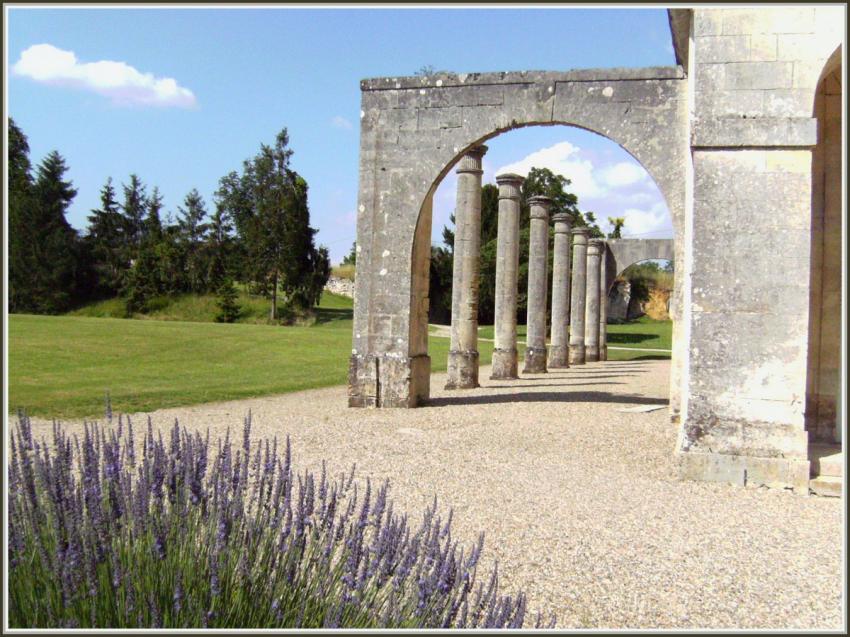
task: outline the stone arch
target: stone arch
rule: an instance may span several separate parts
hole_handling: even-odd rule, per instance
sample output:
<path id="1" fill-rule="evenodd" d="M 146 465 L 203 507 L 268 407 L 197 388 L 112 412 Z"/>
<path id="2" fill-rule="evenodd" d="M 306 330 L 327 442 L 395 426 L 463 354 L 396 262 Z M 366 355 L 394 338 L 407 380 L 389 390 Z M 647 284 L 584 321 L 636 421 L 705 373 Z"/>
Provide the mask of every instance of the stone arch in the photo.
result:
<path id="1" fill-rule="evenodd" d="M 842 155 L 841 151 L 842 113 L 841 45 L 826 61 L 819 76 L 813 98 L 813 117 L 818 121 L 817 142 L 812 153 L 812 190 L 810 282 L 805 424 L 810 442 L 841 442 L 840 410 L 841 388 L 840 374 L 842 265 L 841 260 L 841 240 L 843 220 L 841 206 Z"/>
<path id="2" fill-rule="evenodd" d="M 630 266 L 643 261 L 656 260 L 667 260 L 676 263 L 675 256 L 674 243 L 672 239 L 627 239 L 610 239 L 606 241 L 608 249 L 606 253 L 606 287 L 609 289 L 615 278 Z"/>
<path id="3" fill-rule="evenodd" d="M 349 404 L 356 406 L 415 406 L 428 397 L 430 364 L 427 353 L 427 311 L 432 199 L 436 185 L 467 150 L 501 133 L 522 126 L 563 124 L 583 128 L 607 137 L 628 151 L 651 175 L 668 203 L 677 237 L 683 232 L 685 166 L 688 148 L 686 86 L 681 66 L 644 69 L 611 69 L 555 73 L 533 72 L 446 75 L 406 78 L 384 78 L 362 81 L 360 187 L 358 213 L 358 250 L 354 336 L 349 378 Z M 681 292 L 674 293 L 678 312 Z"/>

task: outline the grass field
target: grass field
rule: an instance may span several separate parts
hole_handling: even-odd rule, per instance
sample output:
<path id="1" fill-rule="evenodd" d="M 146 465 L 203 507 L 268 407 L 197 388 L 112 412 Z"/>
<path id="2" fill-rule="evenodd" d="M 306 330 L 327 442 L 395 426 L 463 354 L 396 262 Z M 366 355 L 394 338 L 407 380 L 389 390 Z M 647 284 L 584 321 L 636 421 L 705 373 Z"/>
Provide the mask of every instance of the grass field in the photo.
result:
<path id="1" fill-rule="evenodd" d="M 62 418 L 102 416 L 108 391 L 115 412 L 148 411 L 161 408 L 289 392 L 346 383 L 352 333 L 352 304 L 349 299 L 325 292 L 313 326 L 283 326 L 252 324 L 223 324 L 177 320 L 134 320 L 75 315 L 61 316 L 9 315 L 9 409 L 24 408 L 30 415 Z M 669 321 L 666 325 L 637 324 L 609 327 L 623 330 L 623 346 L 633 343 L 637 347 L 669 347 Z M 450 339 L 432 336 L 429 349 L 433 371 L 445 370 Z M 649 353 L 610 350 L 610 360 L 667 358 Z M 481 364 L 489 364 L 492 354 L 492 342 L 480 342 Z M 185 314 L 187 307 L 205 308 L 203 298 L 195 306 L 187 301 L 178 307 Z M 201 321 L 204 310 L 191 315 Z M 609 331 L 609 343 L 615 342 Z"/>
<path id="2" fill-rule="evenodd" d="M 611 324 L 607 325 L 608 344 L 612 346 L 671 350 L 672 342 L 672 322 L 668 320 L 662 321 L 654 320 L 647 317 L 642 317 L 633 321 L 621 324 Z M 494 335 L 493 326 L 479 326 L 479 338 L 493 339 Z M 517 331 L 519 340 L 524 340 L 526 336 L 526 325 L 519 325 Z"/>

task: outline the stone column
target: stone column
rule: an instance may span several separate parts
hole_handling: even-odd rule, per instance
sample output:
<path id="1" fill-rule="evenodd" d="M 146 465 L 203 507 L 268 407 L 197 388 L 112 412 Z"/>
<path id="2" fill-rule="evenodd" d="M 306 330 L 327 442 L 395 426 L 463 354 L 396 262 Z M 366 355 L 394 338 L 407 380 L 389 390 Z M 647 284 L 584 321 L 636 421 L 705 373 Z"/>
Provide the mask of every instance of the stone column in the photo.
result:
<path id="1" fill-rule="evenodd" d="M 520 191 L 524 178 L 515 174 L 503 174 L 496 177 L 499 188 L 497 251 L 496 261 L 494 346 L 491 379 L 514 379 L 518 378 L 517 341 L 517 301 L 519 250 Z"/>
<path id="2" fill-rule="evenodd" d="M 553 216 L 554 228 L 554 244 L 552 286 L 551 333 L 548 367 L 553 368 L 568 368 L 569 350 L 569 313 L 571 280 L 570 253 L 570 240 L 571 218 L 567 213 L 558 213 Z"/>
<path id="3" fill-rule="evenodd" d="M 570 317 L 569 365 L 580 365 L 585 363 L 585 308 L 587 257 L 587 245 L 588 229 L 583 227 L 573 229 L 573 249 Z"/>
<path id="4" fill-rule="evenodd" d="M 607 269 L 606 265 L 608 254 L 607 242 L 602 242 L 601 246 L 600 263 L 599 313 L 599 353 L 598 360 L 603 361 L 607 361 Z"/>
<path id="5" fill-rule="evenodd" d="M 453 271 L 451 341 L 447 367 L 448 377 L 445 389 L 461 389 L 478 387 L 479 354 L 477 348 L 478 324 L 477 320 L 481 227 L 481 214 L 482 158 L 487 150 L 486 146 L 477 146 L 462 157 L 456 170 L 458 176 L 455 221 L 456 226 L 453 256 Z"/>
<path id="6" fill-rule="evenodd" d="M 587 250 L 586 296 L 585 315 L 585 362 L 595 362 L 599 360 L 599 332 L 600 310 L 600 259 L 602 240 L 596 239 L 590 239 Z"/>
<path id="7" fill-rule="evenodd" d="M 528 272 L 527 311 L 527 338 L 524 373 L 546 373 L 546 333 L 548 254 L 548 241 L 549 209 L 551 205 L 551 199 L 543 196 L 536 196 L 529 199 L 530 209 L 530 242 Z"/>

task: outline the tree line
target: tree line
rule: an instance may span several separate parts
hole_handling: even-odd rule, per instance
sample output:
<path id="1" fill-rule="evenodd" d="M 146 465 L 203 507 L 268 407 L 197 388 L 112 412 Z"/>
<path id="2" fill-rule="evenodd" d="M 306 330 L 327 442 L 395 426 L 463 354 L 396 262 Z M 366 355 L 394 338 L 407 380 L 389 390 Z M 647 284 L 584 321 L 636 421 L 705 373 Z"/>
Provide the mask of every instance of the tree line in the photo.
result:
<path id="1" fill-rule="evenodd" d="M 277 136 L 273 145 L 261 144 L 259 153 L 243 162 L 241 171 L 232 171 L 220 179 L 211 211 L 196 188 L 188 193 L 174 215 L 163 213 L 163 199 L 157 187 L 150 188 L 135 174 L 117 188 L 109 177 L 101 190 L 99 207 L 90 212 L 86 232 L 78 233 L 65 218 L 77 191 L 66 177 L 68 168 L 63 157 L 55 150 L 48 154 L 33 172 L 27 138 L 10 117 L 8 154 L 9 180 L 9 311 L 57 315 L 90 301 L 120 296 L 125 302 L 127 315 L 149 312 L 157 298 L 180 293 L 219 294 L 222 320 L 232 321 L 238 313 L 234 281 L 244 284 L 249 291 L 270 298 L 269 319 L 277 321 L 282 311 L 305 311 L 317 303 L 331 270 L 328 248 L 314 246 L 315 229 L 310 226 L 307 181 L 289 166 L 292 152 L 285 127 Z"/>

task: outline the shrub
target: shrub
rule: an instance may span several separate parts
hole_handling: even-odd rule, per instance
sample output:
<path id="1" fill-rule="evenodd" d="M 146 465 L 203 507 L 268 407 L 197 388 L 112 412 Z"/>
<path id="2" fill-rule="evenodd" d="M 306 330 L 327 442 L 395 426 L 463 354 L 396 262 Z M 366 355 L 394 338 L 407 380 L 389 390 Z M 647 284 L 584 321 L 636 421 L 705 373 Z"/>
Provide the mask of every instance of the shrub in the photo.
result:
<path id="1" fill-rule="evenodd" d="M 166 438 L 154 434 L 150 420 L 138 447 L 131 421 L 119 417 L 116 428 L 86 424 L 83 439 L 71 438 L 54 422 L 52 445 L 34 440 L 29 419 L 21 413 L 13 434 L 9 476 L 9 622 L 13 627 L 168 627 L 270 628 L 291 627 L 522 627 L 527 598 L 500 596 L 495 567 L 484 584 L 475 582 L 484 536 L 466 553 L 451 536 L 451 511 L 444 522 L 437 514 L 436 499 L 417 527 L 406 516 L 394 512 L 386 483 L 374 492 L 369 481 L 359 492 L 352 473 L 330 480 L 323 464 L 320 476 L 292 471 L 289 438 L 280 454 L 277 439 L 251 444 L 249 415 L 245 422 L 241 444 L 235 450 L 229 434 L 216 444 L 175 424 Z"/>
<path id="2" fill-rule="evenodd" d="M 216 322 L 234 323 L 239 317 L 241 309 L 238 303 L 238 293 L 232 280 L 233 279 L 225 278 L 218 291 L 218 297 L 217 304 L 220 312 L 216 315 Z"/>

